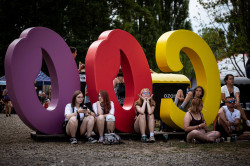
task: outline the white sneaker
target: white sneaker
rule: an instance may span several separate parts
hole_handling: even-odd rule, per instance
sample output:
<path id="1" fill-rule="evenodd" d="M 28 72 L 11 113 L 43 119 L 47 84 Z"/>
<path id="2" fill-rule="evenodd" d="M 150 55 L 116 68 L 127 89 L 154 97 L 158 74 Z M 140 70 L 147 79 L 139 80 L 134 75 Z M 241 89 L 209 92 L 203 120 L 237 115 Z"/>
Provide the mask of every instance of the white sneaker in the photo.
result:
<path id="1" fill-rule="evenodd" d="M 102 143 L 104 138 L 103 137 L 99 137 L 99 138 L 98 142 L 101 143 Z"/>
<path id="2" fill-rule="evenodd" d="M 250 120 L 246 120 L 246 123 L 249 128 L 250 126 Z"/>

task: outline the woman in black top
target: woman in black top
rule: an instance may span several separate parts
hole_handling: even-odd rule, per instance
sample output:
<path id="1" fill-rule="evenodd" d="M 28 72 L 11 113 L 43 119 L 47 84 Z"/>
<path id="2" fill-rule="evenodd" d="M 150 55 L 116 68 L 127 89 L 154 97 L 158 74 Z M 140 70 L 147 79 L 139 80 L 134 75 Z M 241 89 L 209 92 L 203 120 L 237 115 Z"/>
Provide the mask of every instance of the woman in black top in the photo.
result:
<path id="1" fill-rule="evenodd" d="M 186 141 L 191 143 L 202 142 L 221 142 L 222 140 L 220 137 L 220 133 L 217 131 L 215 131 L 207 132 L 207 128 L 206 123 L 203 116 L 202 112 L 201 112 L 203 108 L 203 103 L 201 99 L 197 98 L 196 98 L 192 100 L 191 105 L 188 112 L 186 112 L 184 119 L 184 129 L 186 133 Z"/>

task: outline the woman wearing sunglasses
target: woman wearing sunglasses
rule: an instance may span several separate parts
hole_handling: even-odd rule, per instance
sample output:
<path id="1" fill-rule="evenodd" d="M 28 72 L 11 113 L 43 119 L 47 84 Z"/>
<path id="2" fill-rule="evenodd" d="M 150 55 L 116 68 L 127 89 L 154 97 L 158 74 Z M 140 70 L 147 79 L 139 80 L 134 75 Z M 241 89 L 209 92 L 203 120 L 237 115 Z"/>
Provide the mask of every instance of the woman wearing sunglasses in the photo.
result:
<path id="1" fill-rule="evenodd" d="M 221 87 L 221 106 L 224 106 L 225 104 L 225 98 L 231 96 L 229 97 L 233 97 L 235 100 L 234 108 L 240 111 L 241 115 L 241 117 L 245 120 L 248 127 L 250 127 L 250 121 L 248 120 L 244 111 L 241 107 L 240 104 L 240 91 L 238 87 L 234 86 L 234 76 L 231 74 L 227 74 L 224 79 L 226 85 L 225 85 Z"/>
<path id="2" fill-rule="evenodd" d="M 136 110 L 136 114 L 137 114 L 135 118 L 134 127 L 135 132 L 140 133 L 141 135 L 141 141 L 143 142 L 147 142 L 147 141 L 151 142 L 155 142 L 154 133 L 155 123 L 154 112 L 155 106 L 155 102 L 152 98 L 153 94 L 151 94 L 149 89 L 148 88 L 144 88 L 138 96 L 139 96 L 139 98 L 135 103 L 134 105 Z M 147 138 L 146 133 L 149 133 L 150 136 L 148 141 Z"/>

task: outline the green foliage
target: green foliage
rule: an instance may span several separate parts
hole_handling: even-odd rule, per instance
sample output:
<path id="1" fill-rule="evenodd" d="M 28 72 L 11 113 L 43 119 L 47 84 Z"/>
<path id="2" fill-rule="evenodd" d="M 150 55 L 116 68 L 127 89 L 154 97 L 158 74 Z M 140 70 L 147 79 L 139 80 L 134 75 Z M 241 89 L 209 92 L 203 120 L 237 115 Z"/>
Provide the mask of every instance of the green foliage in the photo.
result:
<path id="1" fill-rule="evenodd" d="M 210 47 L 212 51 L 216 58 L 217 59 L 221 59 L 226 57 L 227 56 L 225 48 L 226 48 L 226 39 L 223 30 L 218 28 L 215 29 L 211 28 L 203 28 L 201 32 L 201 36 L 207 43 Z"/>
<path id="2" fill-rule="evenodd" d="M 5 25 L 1 26 L 0 35 L 0 67 L 1 65 L 0 75 L 4 75 L 4 57 L 8 46 L 14 39 L 18 38 L 22 31 L 30 27 L 41 26 L 49 28 L 56 32 L 65 39 L 68 45 L 76 47 L 78 51 L 78 55 L 76 61 L 80 61 L 84 62 L 87 51 L 90 45 L 97 40 L 99 35 L 104 31 L 112 29 L 121 29 L 130 33 L 136 38 L 143 48 L 149 64 L 152 69 L 159 72 L 155 59 L 155 49 L 158 38 L 164 33 L 168 31 L 180 29 L 191 29 L 191 24 L 188 19 L 188 8 L 189 0 L 117 0 L 101 1 L 79 0 L 45 0 L 41 1 L 37 0 L 11 0 L 13 1 L 2 0 L 0 3 L 0 21 Z M 189 65 L 184 65 L 184 69 L 181 72 L 188 75 L 192 72 Z M 182 57 L 183 64 L 190 59 L 186 57 Z M 42 70 L 45 70 L 46 66 L 44 64 Z"/>
<path id="3" fill-rule="evenodd" d="M 210 19 L 214 28 L 212 29 L 204 29 L 202 35 L 214 38 L 209 42 L 213 48 L 213 44 L 218 43 L 216 36 L 215 32 L 216 30 L 218 35 L 222 38 L 222 45 L 218 45 L 216 57 L 219 59 L 223 57 L 229 57 L 229 58 L 233 55 L 241 53 L 242 54 L 250 54 L 250 2 L 245 0 L 240 0 L 234 1 L 236 0 L 218 1 L 209 0 L 203 1 L 205 0 L 199 0 L 199 3 L 206 9 Z M 236 69 L 241 76 L 245 76 L 244 74 L 236 64 Z M 222 27 L 224 32 L 225 42 L 224 44 L 223 34 L 222 36 L 222 30 L 217 27 Z M 236 59 L 231 59 L 234 60 Z"/>

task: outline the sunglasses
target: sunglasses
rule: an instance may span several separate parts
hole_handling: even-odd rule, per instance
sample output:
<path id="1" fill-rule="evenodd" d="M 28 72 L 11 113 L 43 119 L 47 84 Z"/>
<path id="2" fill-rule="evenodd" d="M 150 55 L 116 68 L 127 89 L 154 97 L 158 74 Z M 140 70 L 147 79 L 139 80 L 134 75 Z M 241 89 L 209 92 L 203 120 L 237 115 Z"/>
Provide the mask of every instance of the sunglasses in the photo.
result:
<path id="1" fill-rule="evenodd" d="M 142 94 L 148 94 L 149 96 L 150 92 L 142 92 Z"/>
<path id="2" fill-rule="evenodd" d="M 232 101 L 228 101 L 228 103 L 235 103 L 235 100 L 230 100 Z"/>

